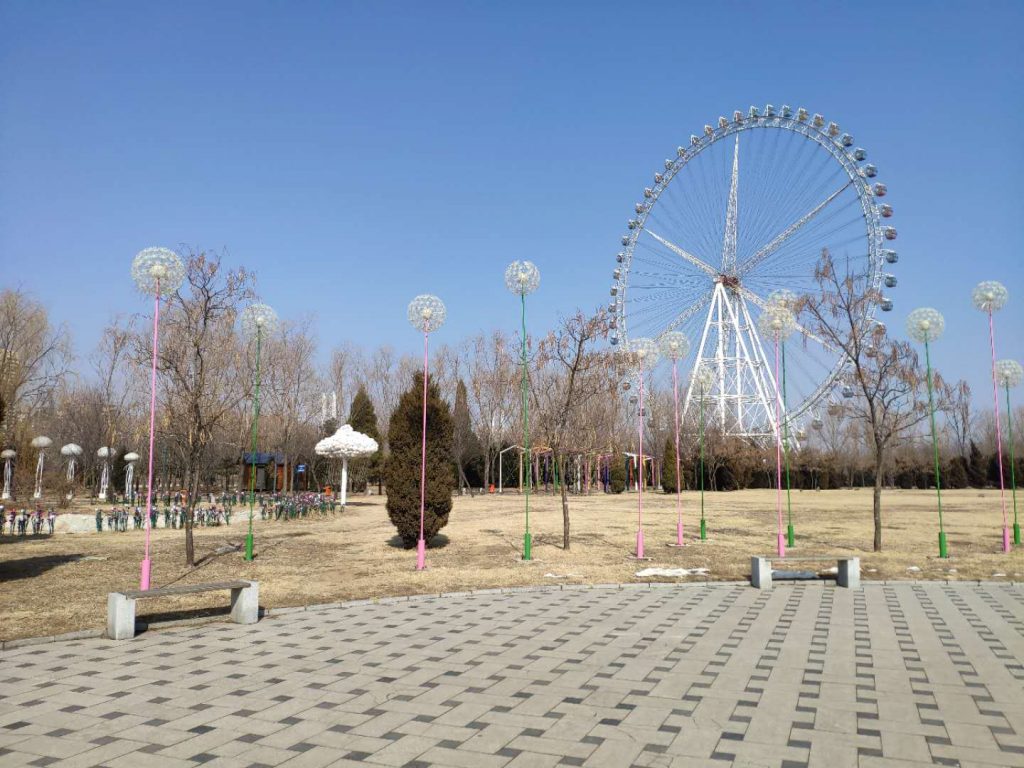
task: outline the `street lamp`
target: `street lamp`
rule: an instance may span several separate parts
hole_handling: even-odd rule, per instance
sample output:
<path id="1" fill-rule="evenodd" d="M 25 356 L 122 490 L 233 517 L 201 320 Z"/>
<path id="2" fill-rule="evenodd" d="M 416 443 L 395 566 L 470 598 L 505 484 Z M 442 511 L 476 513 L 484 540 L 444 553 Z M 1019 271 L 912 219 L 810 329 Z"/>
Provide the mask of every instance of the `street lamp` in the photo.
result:
<path id="1" fill-rule="evenodd" d="M 427 294 L 415 296 L 407 308 L 408 321 L 424 335 L 424 356 L 422 434 L 421 471 L 420 533 L 417 545 L 417 570 L 423 570 L 425 566 L 425 553 L 426 545 L 424 535 L 425 500 L 426 478 L 426 440 L 428 377 L 428 340 L 430 332 L 438 330 L 443 324 L 446 318 L 446 307 L 438 297 Z"/>
<path id="2" fill-rule="evenodd" d="M 702 541 L 707 539 L 704 492 L 705 492 L 704 476 L 705 454 L 705 418 L 704 401 L 706 393 L 711 389 L 714 383 L 713 373 L 705 365 L 698 365 L 691 375 L 690 388 L 697 388 L 699 407 L 699 478 L 700 500 L 700 537 Z"/>
<path id="3" fill-rule="evenodd" d="M 678 361 L 686 357 L 690 348 L 690 343 L 685 334 L 677 331 L 670 331 L 662 336 L 660 340 L 660 349 L 662 355 L 672 361 L 673 392 L 674 398 L 674 434 L 675 456 L 676 494 L 677 532 L 676 546 L 684 547 L 684 532 L 682 518 L 679 431 L 678 365 Z"/>
<path id="4" fill-rule="evenodd" d="M 4 462 L 3 478 L 4 482 L 1 500 L 7 500 L 11 499 L 12 493 L 11 483 L 12 479 L 12 461 L 16 456 L 16 451 L 10 447 L 0 452 L 0 457 Z"/>
<path id="5" fill-rule="evenodd" d="M 930 342 L 940 338 L 944 330 L 944 318 L 936 309 L 924 307 L 913 310 L 907 317 L 907 332 L 916 341 L 923 343 L 925 347 L 930 424 L 933 449 L 939 525 L 939 557 L 948 558 L 947 541 L 943 523 L 941 493 L 941 483 L 938 446 L 935 422 L 932 377 L 930 362 Z"/>
<path id="6" fill-rule="evenodd" d="M 1012 419 L 1012 412 L 1010 404 L 1009 389 L 1018 386 L 1024 378 L 1024 368 L 1013 359 L 998 360 L 995 366 L 998 382 L 1003 385 L 1006 397 L 1007 421 L 1007 440 L 1010 456 L 1010 472 L 1014 519 L 1013 526 L 1013 541 L 1018 547 L 1021 543 L 1021 530 L 1018 520 L 1015 475 L 1015 464 Z"/>
<path id="7" fill-rule="evenodd" d="M 110 478 L 110 459 L 114 456 L 114 452 L 109 446 L 103 446 L 97 450 L 97 457 L 101 459 L 102 463 L 99 494 L 98 501 L 106 501 Z"/>
<path id="8" fill-rule="evenodd" d="M 38 449 L 38 455 L 35 479 L 35 485 L 33 499 L 40 499 L 42 496 L 43 475 L 45 463 L 45 451 L 52 443 L 52 439 L 47 436 L 41 435 L 34 438 L 31 442 L 31 447 Z"/>
<path id="9" fill-rule="evenodd" d="M 785 338 L 780 341 L 781 361 L 781 380 L 783 416 L 783 456 L 785 467 L 787 519 L 787 547 L 795 547 L 795 534 L 792 519 L 791 490 L 789 421 L 786 376 L 786 349 Z M 767 298 L 770 304 L 781 306 L 793 313 L 795 318 L 797 310 L 798 296 L 793 292 L 786 289 L 780 289 L 770 293 Z"/>
<path id="10" fill-rule="evenodd" d="M 68 461 L 66 471 L 66 480 L 68 486 L 67 500 L 73 499 L 73 484 L 75 476 L 76 462 L 77 457 L 81 456 L 83 452 L 82 447 L 74 443 L 70 443 L 63 446 L 60 450 L 61 455 L 65 457 Z"/>
<path id="11" fill-rule="evenodd" d="M 505 270 L 505 286 L 514 294 L 518 295 L 521 300 L 522 346 L 521 357 L 521 390 L 524 446 L 520 458 L 521 462 L 523 454 L 530 457 L 528 393 L 527 342 L 526 323 L 526 310 L 525 297 L 539 288 L 540 274 L 536 266 L 530 261 L 514 261 Z M 530 473 L 527 472 L 525 488 L 523 488 L 525 500 L 525 527 L 522 560 L 527 561 L 531 560 L 532 541 L 529 526 L 529 495 L 531 483 Z"/>
<path id="12" fill-rule="evenodd" d="M 644 464 L 643 439 L 644 425 L 644 372 L 652 369 L 658 363 L 658 346 L 655 341 L 649 338 L 641 337 L 629 341 L 625 350 L 627 367 L 634 373 L 639 385 L 638 436 L 637 488 L 638 494 L 638 525 L 636 539 L 636 559 L 644 559 L 644 537 L 642 511 Z"/>
<path id="13" fill-rule="evenodd" d="M 151 246 L 141 251 L 134 257 L 131 269 L 132 277 L 140 291 L 154 296 L 154 312 L 151 381 L 150 432 L 148 461 L 145 554 L 141 564 L 140 590 L 149 590 L 151 570 L 150 547 L 155 421 L 156 376 L 158 345 L 159 309 L 161 296 L 177 291 L 185 276 L 185 267 L 181 259 L 173 250 Z"/>
<path id="14" fill-rule="evenodd" d="M 273 333 L 278 324 L 278 317 L 272 308 L 263 303 L 255 303 L 246 307 L 241 314 L 241 324 L 243 332 L 248 338 L 256 338 L 256 358 L 255 385 L 253 401 L 253 420 L 251 430 L 251 461 L 249 491 L 249 520 L 244 559 L 250 562 L 253 558 L 254 540 L 253 529 L 257 456 L 258 425 L 260 409 L 261 355 L 261 347 L 263 335 Z"/>
<path id="15" fill-rule="evenodd" d="M 786 536 L 783 532 L 782 493 L 782 401 L 780 381 L 780 344 L 795 329 L 795 318 L 791 310 L 783 304 L 769 304 L 761 314 L 758 320 L 761 332 L 773 338 L 775 349 L 775 423 L 777 470 L 776 480 L 777 492 L 777 552 L 780 558 L 785 556 Z"/>
<path id="16" fill-rule="evenodd" d="M 997 450 L 997 459 L 999 468 L 1000 498 L 1003 521 L 1002 537 L 1003 551 L 1008 554 L 1011 550 L 1010 537 L 1005 496 L 1005 484 L 1002 460 L 1002 446 L 995 350 L 993 314 L 1004 306 L 1008 298 L 1008 292 L 1004 285 L 996 281 L 984 281 L 977 284 L 972 292 L 972 300 L 976 308 L 987 313 L 988 317 L 991 357 L 991 366 Z"/>

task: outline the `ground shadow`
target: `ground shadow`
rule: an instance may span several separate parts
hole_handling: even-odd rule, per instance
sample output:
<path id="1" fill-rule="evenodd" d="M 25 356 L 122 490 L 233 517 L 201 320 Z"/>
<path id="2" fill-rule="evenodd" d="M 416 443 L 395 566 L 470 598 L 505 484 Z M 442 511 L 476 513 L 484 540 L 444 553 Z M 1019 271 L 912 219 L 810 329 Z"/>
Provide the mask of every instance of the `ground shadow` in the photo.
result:
<path id="1" fill-rule="evenodd" d="M 444 534 L 439 533 L 427 541 L 427 549 L 441 549 L 449 545 L 450 539 Z M 410 550 L 415 549 L 415 544 L 411 547 L 405 545 L 404 539 L 400 535 L 396 534 L 387 541 L 388 546 L 397 549 Z"/>
<path id="2" fill-rule="evenodd" d="M 10 581 L 37 577 L 54 568 L 62 565 L 79 561 L 85 556 L 81 554 L 73 554 L 69 555 L 54 555 L 40 556 L 0 562 L 0 582 Z"/>

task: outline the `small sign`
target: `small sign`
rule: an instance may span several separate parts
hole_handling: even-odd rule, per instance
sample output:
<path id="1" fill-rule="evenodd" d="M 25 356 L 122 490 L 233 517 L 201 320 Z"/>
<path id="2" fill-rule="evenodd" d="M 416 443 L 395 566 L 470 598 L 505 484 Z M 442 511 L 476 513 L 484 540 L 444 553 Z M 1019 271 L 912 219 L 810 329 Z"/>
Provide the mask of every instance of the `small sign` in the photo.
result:
<path id="1" fill-rule="evenodd" d="M 306 472 L 306 465 L 304 464 L 299 464 L 296 468 L 296 472 L 301 474 Z"/>

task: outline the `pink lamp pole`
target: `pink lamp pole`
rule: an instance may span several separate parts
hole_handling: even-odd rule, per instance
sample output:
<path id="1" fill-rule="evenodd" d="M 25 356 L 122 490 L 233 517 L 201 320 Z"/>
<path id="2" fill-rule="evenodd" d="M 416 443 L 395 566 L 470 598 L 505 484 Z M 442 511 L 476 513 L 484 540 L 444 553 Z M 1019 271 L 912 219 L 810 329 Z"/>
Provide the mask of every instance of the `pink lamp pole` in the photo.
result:
<path id="1" fill-rule="evenodd" d="M 644 559 L 643 500 L 643 478 L 645 469 L 643 448 L 644 416 L 644 371 L 653 368 L 658 359 L 658 345 L 650 338 L 639 338 L 631 341 L 627 346 L 628 364 L 634 369 L 639 381 L 638 440 L 637 482 L 638 502 L 638 525 L 636 539 L 636 559 Z"/>
<path id="2" fill-rule="evenodd" d="M 680 455 L 679 437 L 680 425 L 679 420 L 678 361 L 686 357 L 689 351 L 690 345 L 688 338 L 683 333 L 676 331 L 665 333 L 661 338 L 660 343 L 661 354 L 672 361 L 673 390 L 674 404 L 674 435 L 676 490 L 676 511 L 677 515 L 676 538 L 675 546 L 684 547 L 684 529 L 682 515 L 681 492 Z"/>
<path id="3" fill-rule="evenodd" d="M 1003 520 L 1002 537 L 1002 547 L 1004 554 L 1011 551 L 1011 542 L 1005 494 L 1005 483 L 1002 456 L 1002 441 L 997 378 L 993 313 L 1004 306 L 1008 298 L 1007 288 L 997 281 L 983 281 L 973 289 L 972 298 L 975 307 L 987 313 L 989 329 L 991 358 L 991 371 L 997 444 L 997 458 L 999 470 L 1001 511 Z"/>
<path id="4" fill-rule="evenodd" d="M 786 557 L 786 535 L 783 529 L 782 472 L 782 417 L 780 377 L 780 345 L 783 339 L 790 334 L 795 326 L 795 319 L 792 311 L 782 304 L 769 304 L 758 319 L 762 331 L 773 339 L 775 348 L 775 423 L 776 445 L 776 475 L 777 551 L 779 557 Z"/>
<path id="5" fill-rule="evenodd" d="M 145 525 L 145 551 L 140 570 L 140 589 L 144 591 L 150 589 L 151 577 L 151 559 L 150 555 L 154 456 L 156 380 L 158 345 L 159 311 L 161 291 L 169 293 L 176 291 L 183 280 L 185 268 L 180 258 L 175 252 L 165 248 L 147 248 L 137 253 L 132 264 L 132 276 L 138 288 L 143 292 L 155 296 L 152 353 L 150 425 Z"/>
<path id="6" fill-rule="evenodd" d="M 434 295 L 425 294 L 417 296 L 408 305 L 407 315 L 411 324 L 423 333 L 424 339 L 423 400 L 421 466 L 420 534 L 417 544 L 417 559 L 416 570 L 420 571 L 425 569 L 425 552 L 426 548 L 425 533 L 426 452 L 427 405 L 428 389 L 428 346 L 429 332 L 439 329 L 446 319 L 446 308 L 442 301 Z"/>

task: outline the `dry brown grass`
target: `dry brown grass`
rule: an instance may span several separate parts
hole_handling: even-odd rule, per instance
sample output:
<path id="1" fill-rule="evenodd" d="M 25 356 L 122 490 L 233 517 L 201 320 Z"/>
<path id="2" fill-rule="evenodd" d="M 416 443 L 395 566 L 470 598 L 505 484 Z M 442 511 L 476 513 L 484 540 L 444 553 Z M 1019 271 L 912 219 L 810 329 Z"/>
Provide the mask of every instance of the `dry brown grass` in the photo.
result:
<path id="1" fill-rule="evenodd" d="M 359 497 L 339 516 L 282 523 L 256 521 L 258 559 L 247 564 L 238 551 L 215 553 L 218 548 L 241 545 L 245 532 L 244 514 L 229 527 L 197 529 L 196 544 L 201 563 L 194 569 L 185 568 L 181 531 L 158 529 L 154 532 L 154 584 L 195 583 L 241 577 L 260 581 L 262 606 L 275 607 L 332 602 L 349 599 L 535 584 L 632 582 L 639 567 L 706 567 L 715 581 L 748 578 L 750 555 L 771 553 L 774 546 L 774 491 L 757 490 L 706 495 L 709 540 L 680 549 L 666 546 L 675 536 L 675 496 L 645 493 L 645 527 L 649 562 L 638 564 L 630 555 L 635 542 L 636 495 L 570 497 L 573 531 L 571 551 L 561 549 L 561 510 L 557 497 L 533 496 L 531 524 L 534 534 L 534 562 L 524 564 L 519 558 L 522 540 L 522 497 L 515 494 L 457 499 L 447 528 L 428 552 L 428 571 L 415 573 L 415 552 L 398 548 L 381 497 Z M 997 491 L 949 491 L 943 496 L 951 559 L 938 560 L 934 491 L 888 491 L 884 496 L 884 553 L 871 553 L 871 494 L 867 489 L 792 494 L 798 548 L 792 553 L 859 553 L 866 579 L 1019 579 L 1024 571 L 1024 547 L 1007 556 L 999 552 L 1001 521 Z M 0 539 L 0 640 L 103 627 L 107 592 L 136 587 L 144 534 L 103 532 L 26 540 Z M 205 603 L 190 597 L 187 602 L 155 601 L 139 604 L 142 613 L 226 602 L 226 596 L 213 596 Z M 683 500 L 688 539 L 696 533 L 697 494 L 687 493 Z"/>

